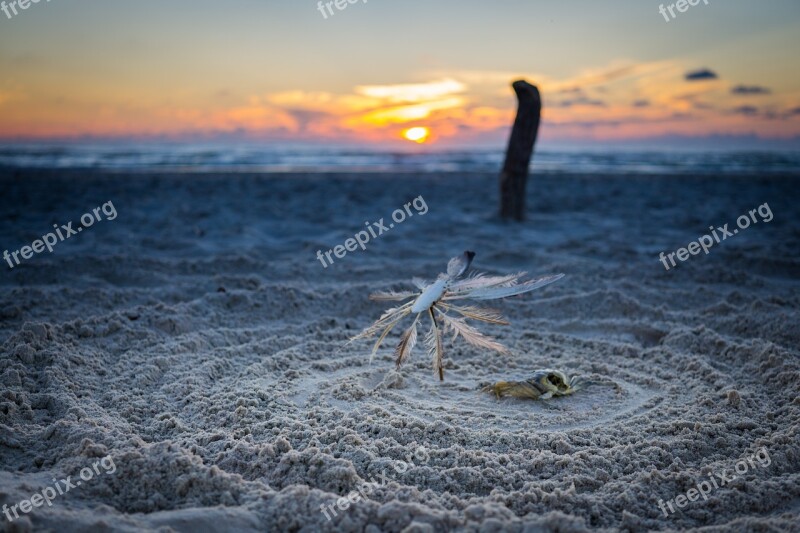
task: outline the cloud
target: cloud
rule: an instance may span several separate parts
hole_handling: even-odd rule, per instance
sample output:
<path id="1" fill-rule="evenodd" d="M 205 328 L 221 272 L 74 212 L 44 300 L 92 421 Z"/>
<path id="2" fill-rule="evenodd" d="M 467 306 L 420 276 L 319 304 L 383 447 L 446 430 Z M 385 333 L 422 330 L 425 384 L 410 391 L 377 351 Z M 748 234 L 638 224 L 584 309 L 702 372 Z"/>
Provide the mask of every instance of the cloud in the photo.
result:
<path id="1" fill-rule="evenodd" d="M 423 102 L 418 104 L 377 109 L 357 118 L 360 122 L 378 126 L 384 126 L 390 124 L 399 124 L 421 120 L 429 118 L 435 111 L 439 111 L 463 107 L 467 101 L 460 97 L 453 97 L 443 99 Z"/>
<path id="2" fill-rule="evenodd" d="M 585 70 L 575 75 L 560 79 L 534 72 L 504 71 L 448 70 L 438 70 L 426 72 L 429 76 L 442 76 L 469 84 L 471 93 L 477 87 L 484 89 L 489 88 L 494 95 L 499 90 L 501 94 L 507 94 L 511 82 L 518 79 L 525 79 L 537 86 L 545 94 L 580 94 L 588 88 L 602 91 L 602 86 L 611 83 L 625 82 L 648 76 L 671 67 L 671 63 L 667 62 L 632 63 L 627 61 L 623 62 L 619 61 L 607 66 Z"/>
<path id="3" fill-rule="evenodd" d="M 409 84 L 385 85 L 356 86 L 356 93 L 367 97 L 385 100 L 389 103 L 416 103 L 438 99 L 466 91 L 467 86 L 460 82 L 452 79 L 444 79 L 427 83 Z"/>
<path id="4" fill-rule="evenodd" d="M 718 79 L 718 75 L 714 72 L 706 68 L 698 70 L 690 71 L 685 74 L 685 80 L 690 81 L 696 81 L 705 80 Z"/>
<path id="5" fill-rule="evenodd" d="M 217 128 L 226 131 L 237 130 L 241 129 L 263 131 L 276 130 L 294 132 L 299 131 L 299 124 L 296 118 L 284 110 L 267 106 L 251 105 L 232 108 L 217 114 L 216 119 L 213 123 Z"/>
<path id="6" fill-rule="evenodd" d="M 577 120 L 575 121 L 567 121 L 558 123 L 552 122 L 547 123 L 547 128 L 550 129 L 577 128 L 587 129 L 585 128 L 611 127 L 618 127 L 626 122 L 625 121 L 619 120 Z"/>
<path id="7" fill-rule="evenodd" d="M 624 66 L 599 70 L 591 70 L 578 77 L 574 82 L 580 86 L 594 86 L 615 81 L 640 74 L 646 70 L 646 64 L 631 64 Z"/>
<path id="8" fill-rule="evenodd" d="M 356 95 L 340 95 L 324 92 L 309 92 L 296 90 L 270 94 L 262 98 L 258 97 L 253 100 L 255 104 L 266 102 L 270 105 L 293 111 L 315 111 L 333 115 L 342 115 L 372 109 L 379 106 L 383 103 L 379 99 Z"/>
<path id="9" fill-rule="evenodd" d="M 800 107 L 795 107 L 795 108 L 782 111 L 771 110 L 763 113 L 763 117 L 770 120 L 788 120 L 798 116 L 800 116 Z"/>
<path id="10" fill-rule="evenodd" d="M 731 94 L 742 95 L 762 95 L 771 94 L 771 90 L 768 88 L 760 86 L 753 86 L 737 85 L 731 89 Z"/>
<path id="11" fill-rule="evenodd" d="M 759 113 L 759 109 L 754 106 L 741 106 L 731 110 L 735 114 L 739 114 L 747 116 L 754 116 Z"/>
<path id="12" fill-rule="evenodd" d="M 789 118 L 800 115 L 800 107 L 796 107 L 794 108 L 789 110 L 783 113 L 783 118 Z"/>
<path id="13" fill-rule="evenodd" d="M 24 95 L 15 87 L 0 86 L 0 136 L 25 130 L 33 137 L 40 132 L 69 135 L 121 135 L 127 132 L 143 135 L 228 135 L 264 139 L 330 141 L 349 143 L 405 143 L 399 132 L 410 126 L 430 127 L 434 144 L 505 142 L 516 112 L 516 100 L 509 84 L 516 79 L 526 78 L 539 87 L 544 97 L 544 130 L 562 139 L 612 139 L 654 137 L 667 132 L 684 135 L 704 135 L 722 131 L 737 133 L 754 130 L 763 135 L 784 136 L 800 133 L 800 103 L 793 92 L 761 99 L 739 95 L 771 94 L 767 78 L 748 80 L 765 84 L 738 85 L 727 80 L 690 83 L 684 80 L 718 80 L 716 72 L 677 60 L 633 64 L 622 60 L 554 77 L 519 71 L 422 70 L 412 78 L 398 78 L 395 83 L 353 84 L 335 91 L 310 90 L 287 86 L 273 92 L 240 93 L 224 88 L 216 93 L 204 93 L 203 100 L 186 102 L 180 110 L 162 101 L 134 107 L 119 97 L 99 119 L 85 100 L 70 106 L 39 98 L 49 106 L 46 111 L 36 111 L 33 121 L 15 105 Z M 70 113 L 61 113 L 61 109 L 72 107 Z M 760 106 L 737 106 L 752 103 Z"/>
<path id="14" fill-rule="evenodd" d="M 593 99 L 583 96 L 578 97 L 570 100 L 566 100 L 554 105 L 557 107 L 562 107 L 566 108 L 576 106 L 602 107 L 606 107 L 607 105 L 604 101 L 600 100 Z"/>

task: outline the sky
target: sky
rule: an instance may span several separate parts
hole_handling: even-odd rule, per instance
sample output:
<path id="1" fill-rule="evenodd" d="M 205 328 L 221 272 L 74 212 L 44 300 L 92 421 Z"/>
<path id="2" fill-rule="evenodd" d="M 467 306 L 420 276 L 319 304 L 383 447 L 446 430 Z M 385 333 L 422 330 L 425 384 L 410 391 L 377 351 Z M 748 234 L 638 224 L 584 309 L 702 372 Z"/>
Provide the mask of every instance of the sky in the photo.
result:
<path id="1" fill-rule="evenodd" d="M 663 15 L 658 0 L 357 0 L 329 5 L 310 0 L 93 0 L 42 0 L 9 16 L 0 12 L 0 141 L 139 139 L 190 141 L 221 139 L 389 147 L 420 143 L 433 147 L 495 146 L 505 142 L 517 106 L 510 82 L 523 78 L 539 87 L 543 100 L 541 142 L 568 145 L 650 142 L 655 144 L 681 138 L 698 145 L 740 140 L 800 148 L 800 2 L 796 0 L 702 0 L 671 17 L 666 3 Z"/>

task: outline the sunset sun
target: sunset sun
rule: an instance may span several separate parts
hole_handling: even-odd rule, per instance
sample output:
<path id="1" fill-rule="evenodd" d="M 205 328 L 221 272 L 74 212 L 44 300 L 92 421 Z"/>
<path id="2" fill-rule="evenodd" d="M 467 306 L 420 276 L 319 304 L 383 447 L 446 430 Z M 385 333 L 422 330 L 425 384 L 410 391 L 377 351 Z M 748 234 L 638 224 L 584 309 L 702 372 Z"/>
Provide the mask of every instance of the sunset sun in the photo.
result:
<path id="1" fill-rule="evenodd" d="M 408 140 L 418 143 L 422 144 L 428 139 L 430 132 L 428 128 L 424 127 L 412 127 L 402 132 L 403 137 Z"/>

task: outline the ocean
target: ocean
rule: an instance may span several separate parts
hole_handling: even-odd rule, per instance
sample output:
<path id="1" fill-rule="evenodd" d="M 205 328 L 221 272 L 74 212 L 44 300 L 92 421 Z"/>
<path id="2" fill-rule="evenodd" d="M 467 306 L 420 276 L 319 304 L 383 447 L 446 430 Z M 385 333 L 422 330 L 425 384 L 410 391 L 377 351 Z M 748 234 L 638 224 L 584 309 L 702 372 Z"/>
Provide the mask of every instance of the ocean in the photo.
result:
<path id="1" fill-rule="evenodd" d="M 504 153 L 502 149 L 491 149 L 407 152 L 325 147 L 286 147 L 250 144 L 91 144 L 0 144 L 0 167 L 11 168 L 88 169 L 110 171 L 141 172 L 322 173 L 415 173 L 438 172 L 447 173 L 498 172 L 503 164 Z M 741 151 L 563 150 L 536 150 L 532 163 L 532 171 L 552 174 L 617 175 L 623 174 L 656 175 L 767 175 L 800 173 L 800 151 Z"/>

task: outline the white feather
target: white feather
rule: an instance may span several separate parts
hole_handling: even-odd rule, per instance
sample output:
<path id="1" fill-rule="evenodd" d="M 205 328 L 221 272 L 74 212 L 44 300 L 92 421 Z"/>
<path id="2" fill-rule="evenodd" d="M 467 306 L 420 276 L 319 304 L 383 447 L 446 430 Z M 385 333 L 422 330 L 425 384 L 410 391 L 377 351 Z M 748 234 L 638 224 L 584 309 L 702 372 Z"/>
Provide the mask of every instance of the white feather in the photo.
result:
<path id="1" fill-rule="evenodd" d="M 430 308 L 433 304 L 441 298 L 445 292 L 448 280 L 446 279 L 439 279 L 424 290 L 414 303 L 411 309 L 412 313 L 420 313 L 425 311 Z"/>
<path id="2" fill-rule="evenodd" d="M 452 295 L 445 300 L 458 299 L 487 300 L 498 299 L 525 293 L 548 285 L 563 278 L 564 274 L 547 276 L 515 285 L 503 287 L 494 287 L 480 288 Z"/>

